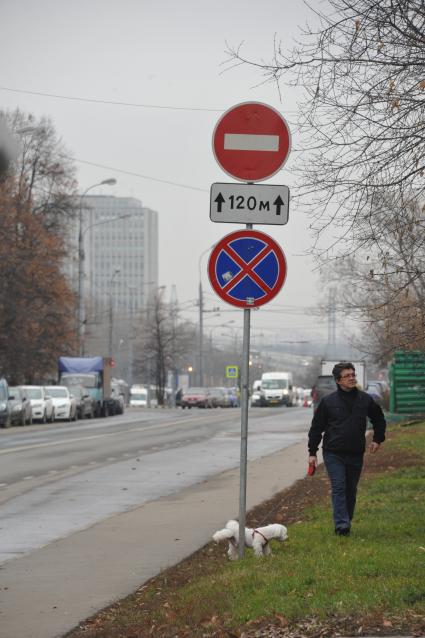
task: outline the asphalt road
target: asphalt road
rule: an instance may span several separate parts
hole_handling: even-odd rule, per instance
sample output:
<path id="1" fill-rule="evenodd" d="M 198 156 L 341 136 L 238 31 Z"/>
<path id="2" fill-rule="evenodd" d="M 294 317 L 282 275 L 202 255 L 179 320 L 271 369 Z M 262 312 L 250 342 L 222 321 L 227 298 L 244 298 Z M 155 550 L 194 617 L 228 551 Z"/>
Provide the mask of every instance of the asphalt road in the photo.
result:
<path id="1" fill-rule="evenodd" d="M 57 638 L 99 609 L 128 594 L 165 568 L 178 562 L 208 542 L 213 532 L 239 512 L 240 409 L 182 411 L 159 410 L 131 411 L 120 417 L 85 422 L 33 426 L 0 431 L 0 638 Z M 251 409 L 249 415 L 247 509 L 261 502 L 305 475 L 306 459 L 306 434 L 312 410 L 300 408 Z"/>
<path id="2" fill-rule="evenodd" d="M 240 453 L 240 409 L 206 410 L 139 410 L 128 411 L 123 415 L 99 420 L 49 424 L 0 431 L 0 563 L 20 557 L 59 538 L 63 538 L 108 517 L 180 490 L 226 470 L 238 466 Z M 311 411 L 304 408 L 259 408 L 250 410 L 248 457 L 252 459 L 267 455 L 302 440 L 309 425 Z"/>

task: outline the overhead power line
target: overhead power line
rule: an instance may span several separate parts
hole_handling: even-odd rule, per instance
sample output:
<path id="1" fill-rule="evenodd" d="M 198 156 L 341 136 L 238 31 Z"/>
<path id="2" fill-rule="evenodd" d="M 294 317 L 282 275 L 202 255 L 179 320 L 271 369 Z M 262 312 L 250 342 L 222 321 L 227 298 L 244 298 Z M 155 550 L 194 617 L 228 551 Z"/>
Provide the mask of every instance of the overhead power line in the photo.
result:
<path id="1" fill-rule="evenodd" d="M 226 109 L 216 109 L 201 107 L 194 107 L 163 105 L 150 104 L 134 103 L 121 101 L 105 100 L 92 98 L 88 98 L 76 96 L 62 95 L 54 94 L 38 91 L 33 91 L 0 86 L 0 90 L 17 93 L 41 96 L 57 99 L 91 103 L 121 106 L 137 108 L 154 109 L 168 110 L 212 112 L 221 113 Z"/>
<path id="2" fill-rule="evenodd" d="M 112 171 L 118 173 L 120 173 L 148 180 L 170 185 L 191 190 L 207 193 L 209 192 L 209 190 L 193 186 L 172 181 L 145 175 L 134 172 L 124 170 L 102 164 L 97 163 L 79 159 L 65 154 L 60 155 L 72 161 Z"/>
<path id="3" fill-rule="evenodd" d="M 23 89 L 19 89 L 8 87 L 0 86 L 0 90 L 9 92 L 32 95 L 56 99 L 88 103 L 108 105 L 121 106 L 135 108 L 182 111 L 191 111 L 219 113 L 223 113 L 227 107 L 219 109 L 215 108 L 181 106 L 165 105 L 151 104 L 135 103 L 122 101 L 106 100 L 94 98 L 89 98 L 78 96 L 74 96 L 54 94 L 40 91 L 34 91 Z M 284 111 L 288 114 L 295 114 L 295 111 Z"/>

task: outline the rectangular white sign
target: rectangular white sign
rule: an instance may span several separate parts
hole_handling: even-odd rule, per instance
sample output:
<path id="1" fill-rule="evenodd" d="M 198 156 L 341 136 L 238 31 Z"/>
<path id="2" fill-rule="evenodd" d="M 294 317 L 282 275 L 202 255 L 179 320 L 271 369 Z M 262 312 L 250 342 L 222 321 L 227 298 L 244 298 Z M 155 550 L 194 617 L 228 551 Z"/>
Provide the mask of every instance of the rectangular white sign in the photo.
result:
<path id="1" fill-rule="evenodd" d="M 250 151 L 265 151 L 274 152 L 279 150 L 279 136 L 275 135 L 249 134 L 224 134 L 224 149 L 227 150 Z"/>
<path id="2" fill-rule="evenodd" d="M 210 219 L 214 222 L 283 225 L 288 222 L 289 210 L 289 187 L 282 185 L 249 184 L 227 183 L 215 183 L 211 185 L 210 198 Z"/>

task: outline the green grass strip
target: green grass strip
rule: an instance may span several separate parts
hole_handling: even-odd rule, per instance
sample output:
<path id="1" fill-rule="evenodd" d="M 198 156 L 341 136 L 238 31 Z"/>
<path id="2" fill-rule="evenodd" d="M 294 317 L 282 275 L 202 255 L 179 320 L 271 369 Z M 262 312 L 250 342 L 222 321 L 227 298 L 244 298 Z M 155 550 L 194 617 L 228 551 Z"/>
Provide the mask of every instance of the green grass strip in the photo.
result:
<path id="1" fill-rule="evenodd" d="M 397 455 L 406 453 L 418 455 L 418 464 L 361 481 L 356 516 L 350 537 L 334 537 L 329 506 L 312 508 L 309 512 L 306 521 L 289 527 L 289 540 L 282 545 L 273 544 L 273 556 L 258 561 L 249 552 L 243 561 L 232 563 L 223 561 L 222 569 L 214 577 L 200 578 L 179 590 L 172 599 L 171 604 L 178 617 L 185 618 L 185 625 L 194 626 L 216 615 L 225 620 L 228 627 L 236 627 L 250 620 L 281 614 L 289 620 L 297 620 L 313 615 L 320 619 L 332 614 L 402 613 L 409 610 L 425 614 L 425 423 L 422 427 L 400 428 L 399 436 L 386 444 Z"/>

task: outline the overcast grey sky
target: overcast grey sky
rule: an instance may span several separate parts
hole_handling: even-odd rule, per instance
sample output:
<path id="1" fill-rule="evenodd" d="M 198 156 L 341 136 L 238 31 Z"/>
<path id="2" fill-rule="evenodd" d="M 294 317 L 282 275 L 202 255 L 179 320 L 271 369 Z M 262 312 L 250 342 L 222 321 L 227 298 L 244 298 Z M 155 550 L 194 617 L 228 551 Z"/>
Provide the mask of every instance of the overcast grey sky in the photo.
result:
<path id="1" fill-rule="evenodd" d="M 231 231 L 242 229 L 242 225 L 218 224 L 209 220 L 209 189 L 212 182 L 231 180 L 216 163 L 211 148 L 212 131 L 222 112 L 242 101 L 262 101 L 279 110 L 290 123 L 296 121 L 296 92 L 284 90 L 282 103 L 273 84 L 258 86 L 260 77 L 244 66 L 223 73 L 227 40 L 233 46 L 245 41 L 243 52 L 248 56 L 269 60 L 272 56 L 275 33 L 289 47 L 310 13 L 301 0 L 210 0 L 72 0 L 0 0 L 0 51 L 3 62 L 0 85 L 0 104 L 3 109 L 19 108 L 39 116 L 48 115 L 77 163 L 80 190 L 109 177 L 117 178 L 117 186 L 91 192 L 136 197 L 159 214 L 159 243 L 160 283 L 169 289 L 175 284 L 179 302 L 185 305 L 198 295 L 198 259 L 206 249 Z M 320 291 L 311 260 L 303 255 L 310 243 L 307 217 L 292 208 L 288 225 L 256 227 L 270 235 L 283 247 L 288 263 L 288 275 L 282 291 L 274 300 L 253 314 L 253 330 L 280 333 L 283 339 L 301 339 L 307 328 L 326 334 L 326 324 L 318 325 L 316 318 L 285 311 L 285 306 L 309 307 L 316 302 Z M 209 286 L 206 270 L 208 254 L 201 261 L 208 308 L 217 305 L 228 311 L 233 310 L 218 298 Z M 34 92 L 146 106 L 113 105 L 35 95 L 25 92 Z M 209 325 L 235 319 L 235 326 L 242 326 L 242 310 L 236 310 L 207 321 Z M 283 170 L 265 183 L 291 185 L 291 177 Z M 287 164 L 296 161 L 297 137 L 293 126 L 293 150 Z M 191 317 L 196 320 L 196 308 L 192 306 Z"/>

